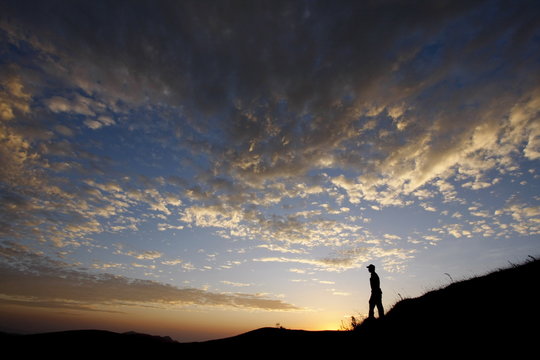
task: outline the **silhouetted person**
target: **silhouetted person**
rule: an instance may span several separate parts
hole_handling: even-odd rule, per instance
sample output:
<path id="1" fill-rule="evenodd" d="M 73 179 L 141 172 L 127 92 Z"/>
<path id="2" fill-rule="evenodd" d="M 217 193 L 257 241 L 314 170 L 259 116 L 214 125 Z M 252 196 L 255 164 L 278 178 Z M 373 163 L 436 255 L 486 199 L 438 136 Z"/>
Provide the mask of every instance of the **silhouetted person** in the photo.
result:
<path id="1" fill-rule="evenodd" d="M 369 300 L 369 318 L 374 318 L 374 308 L 377 307 L 379 318 L 384 317 L 384 309 L 382 303 L 382 292 L 380 286 L 380 281 L 379 277 L 375 271 L 375 265 L 371 264 L 367 266 L 368 270 L 371 274 L 370 280 L 371 292 L 371 296 Z"/>

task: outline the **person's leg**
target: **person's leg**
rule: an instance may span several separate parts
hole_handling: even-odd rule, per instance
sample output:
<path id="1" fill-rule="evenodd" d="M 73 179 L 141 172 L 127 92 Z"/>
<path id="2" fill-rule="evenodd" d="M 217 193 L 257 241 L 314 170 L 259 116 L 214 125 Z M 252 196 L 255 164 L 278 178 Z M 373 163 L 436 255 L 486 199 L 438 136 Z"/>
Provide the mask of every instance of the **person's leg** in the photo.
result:
<path id="1" fill-rule="evenodd" d="M 370 318 L 374 318 L 374 314 L 375 302 L 372 295 L 369 300 L 369 312 L 368 317 Z"/>
<path id="2" fill-rule="evenodd" d="M 384 316 L 384 309 L 382 303 L 382 298 L 379 298 L 377 304 L 378 313 L 379 317 L 380 318 Z"/>

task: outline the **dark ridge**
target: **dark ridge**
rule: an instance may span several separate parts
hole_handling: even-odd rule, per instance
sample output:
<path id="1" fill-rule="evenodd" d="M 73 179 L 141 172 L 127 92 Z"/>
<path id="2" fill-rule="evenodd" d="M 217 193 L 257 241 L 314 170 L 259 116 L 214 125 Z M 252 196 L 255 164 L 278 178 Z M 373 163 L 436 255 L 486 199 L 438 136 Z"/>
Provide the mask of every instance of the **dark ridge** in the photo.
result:
<path id="1" fill-rule="evenodd" d="M 407 299 L 398 302 L 383 319 L 363 322 L 356 330 L 366 340 L 423 350 L 421 344 L 452 351 L 456 349 L 466 349 L 483 352 L 527 353 L 536 349 L 535 343 L 538 336 L 537 325 L 540 319 L 539 292 L 540 261 L 534 260 L 521 265 L 495 271 L 487 275 L 453 283 L 444 288 L 431 291 L 417 298 Z"/>
<path id="2" fill-rule="evenodd" d="M 115 356 L 132 356 L 152 354 L 164 354 L 174 352 L 179 344 L 170 338 L 130 332 L 126 333 L 119 333 L 101 330 L 73 330 L 67 331 L 22 335 L 0 333 L 0 341 L 3 349 L 8 349 L 21 358 L 38 355 L 47 355 L 47 357 L 64 359 L 71 358 L 90 358 L 96 356 L 102 357 Z"/>

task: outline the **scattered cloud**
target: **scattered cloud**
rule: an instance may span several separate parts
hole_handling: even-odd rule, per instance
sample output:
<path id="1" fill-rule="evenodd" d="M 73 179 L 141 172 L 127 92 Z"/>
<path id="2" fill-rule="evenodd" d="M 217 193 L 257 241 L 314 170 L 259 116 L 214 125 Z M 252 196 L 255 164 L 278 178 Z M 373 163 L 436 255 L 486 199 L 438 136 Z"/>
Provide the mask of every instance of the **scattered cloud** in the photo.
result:
<path id="1" fill-rule="evenodd" d="M 381 260 L 385 266 L 385 270 L 390 271 L 399 271 L 398 266 L 403 264 L 406 260 L 411 258 L 416 250 L 407 250 L 398 248 L 388 249 L 377 247 L 370 248 L 366 247 L 356 247 L 347 249 L 340 250 L 328 257 L 316 259 L 308 258 L 272 257 L 255 258 L 253 261 L 258 262 L 296 263 L 312 266 L 316 269 L 327 271 L 343 271 L 351 269 L 360 268 L 367 262 L 376 258 Z M 304 270 L 294 268 L 289 270 L 298 273 L 303 273 Z"/>
<path id="2" fill-rule="evenodd" d="M 275 244 L 262 244 L 257 246 L 258 248 L 262 248 L 275 252 L 287 253 L 300 254 L 304 253 L 307 251 L 300 249 L 294 249 L 282 246 Z"/>
<path id="3" fill-rule="evenodd" d="M 116 244 L 113 246 L 117 249 L 113 254 L 129 256 L 141 260 L 154 260 L 162 257 L 164 253 L 157 251 L 149 250 L 145 251 L 129 250 L 125 249 L 125 246 L 121 244 Z"/>
<path id="4" fill-rule="evenodd" d="M 157 225 L 157 229 L 160 231 L 164 231 L 172 229 L 176 230 L 180 230 L 184 229 L 184 226 L 182 225 L 173 225 L 164 223 L 160 223 Z"/>
<path id="5" fill-rule="evenodd" d="M 236 282 L 226 281 L 228 280 L 222 280 L 221 283 L 235 287 L 247 287 L 252 286 L 252 284 Z"/>
<path id="6" fill-rule="evenodd" d="M 28 248 L 11 243 L 0 247 L 2 275 L 0 280 L 3 298 L 25 302 L 30 306 L 65 308 L 66 303 L 71 308 L 99 310 L 101 306 L 120 304 L 138 306 L 150 304 L 162 307 L 194 305 L 236 307 L 264 310 L 299 310 L 296 306 L 277 300 L 258 295 L 246 294 L 225 294 L 192 288 L 181 288 L 149 280 L 143 280 L 105 273 L 97 274 L 54 260 L 34 252 Z"/>
<path id="7" fill-rule="evenodd" d="M 179 259 L 174 259 L 176 260 L 172 260 L 162 261 L 162 264 L 166 265 L 171 266 L 179 265 L 183 263 L 183 261 Z"/>
<path id="8" fill-rule="evenodd" d="M 507 2 L 494 7 L 492 1 L 427 2 L 420 7 L 401 2 L 353 2 L 349 3 L 272 1 L 272 6 L 251 2 L 212 3 L 196 1 L 145 3 L 112 2 L 105 12 L 93 2 L 33 2 L 31 12 L 19 1 L 3 1 L 0 7 L 0 54 L 0 239 L 13 244 L 2 249 L 7 255 L 2 277 L 11 296 L 32 297 L 43 306 L 91 306 L 111 301 L 201 304 L 262 308 L 294 309 L 293 305 L 255 295 L 214 293 L 198 289 L 183 289 L 147 280 L 137 280 L 105 273 L 117 269 L 163 270 L 230 269 L 248 260 L 245 249 L 257 252 L 253 263 L 282 263 L 296 273 L 355 270 L 374 258 L 388 271 L 399 271 L 426 246 L 438 246 L 448 239 L 532 237 L 540 234 L 536 165 L 540 157 L 540 103 L 537 6 L 534 1 Z M 212 267 L 176 253 L 167 258 L 166 248 L 194 239 L 249 243 L 238 258 L 218 264 L 217 255 L 205 257 Z M 84 264 L 103 275 L 93 274 L 14 247 L 15 242 L 38 245 L 42 251 L 102 249 L 120 257 Z M 57 297 L 38 283 L 39 270 L 45 283 L 65 288 Z M 112 245 L 136 233 L 133 247 Z M 143 239 L 160 238 L 159 249 Z M 81 294 L 75 293 L 75 278 L 81 280 Z M 245 283 L 222 282 L 233 287 Z"/>
<path id="9" fill-rule="evenodd" d="M 46 67 L 37 63 L 49 78 L 37 78 L 37 81 L 68 84 L 74 92 L 41 96 L 40 101 L 52 114 L 80 116 L 83 125 L 94 130 L 117 125 L 131 129 L 149 129 L 143 117 L 123 121 L 127 110 L 119 102 L 133 109 L 146 108 L 149 102 L 163 105 L 152 108 L 156 132 L 149 131 L 148 140 L 170 147 L 162 133 L 189 134 L 183 140 L 187 151 L 205 156 L 217 177 L 201 173 L 203 192 L 186 188 L 185 198 L 219 196 L 220 204 L 195 204 L 182 210 L 181 220 L 199 227 L 240 228 L 245 208 L 238 208 L 241 199 L 262 206 L 289 198 L 303 199 L 327 193 L 330 184 L 344 191 L 351 205 L 369 202 L 372 209 L 409 205 L 411 193 L 421 200 L 437 195 L 424 186 L 435 185 L 448 201 L 457 197 L 455 187 L 449 182 L 455 175 L 463 176 L 462 187 L 480 191 L 493 185 L 485 176 L 491 171 L 507 171 L 515 166 L 517 153 L 531 160 L 538 158 L 538 131 L 539 91 L 527 70 L 520 92 L 495 94 L 488 81 L 504 88 L 502 74 L 515 71 L 514 63 L 527 48 L 517 48 L 499 69 L 500 77 L 489 78 L 478 73 L 476 64 L 489 63 L 485 49 L 505 51 L 510 44 L 498 43 L 492 37 L 480 37 L 481 41 L 472 41 L 469 27 L 451 34 L 444 32 L 449 24 L 459 24 L 462 16 L 477 16 L 468 11 L 484 5 L 475 3 L 425 7 L 422 16 L 402 5 L 399 19 L 385 27 L 384 42 L 373 43 L 363 36 L 353 36 L 358 45 L 346 56 L 329 50 L 350 44 L 352 33 L 363 34 L 369 25 L 380 24 L 387 16 L 377 5 L 356 4 L 350 12 L 340 12 L 322 23 L 309 18 L 298 37 L 289 37 L 293 44 L 300 43 L 307 47 L 305 57 L 288 51 L 290 44 L 277 42 L 273 47 L 265 33 L 251 29 L 252 24 L 235 11 L 224 14 L 208 10 L 202 24 L 187 16 L 156 28 L 151 20 L 161 19 L 161 7 L 198 7 L 192 4 L 160 5 L 142 16 L 135 5 L 122 26 L 111 20 L 124 9 L 117 3 L 94 24 L 110 35 L 97 40 L 94 33 L 76 31 L 89 21 L 85 16 L 69 23 L 65 21 L 74 10 L 72 5 L 60 6 L 51 12 L 38 4 L 32 15 L 11 4 L 2 7 L 12 20 L 1 23 L 9 42 L 27 44 L 52 62 Z M 40 168 L 49 157 L 27 135 L 6 124 L 11 134 L 7 143 L 6 172 L 21 179 L 30 168 Z M 2 98 L 2 118 L 23 120 L 24 114 L 40 111 L 38 106 L 30 107 L 31 99 L 45 90 L 34 86 L 35 94 L 26 89 L 23 75 L 6 77 Z M 155 188 L 131 189 L 113 195 L 126 204 L 145 203 L 150 209 L 169 217 L 183 201 L 180 197 L 170 198 Z M 269 28 L 291 35 L 281 24 L 296 22 L 305 11 L 304 6 L 278 3 L 270 16 L 263 16 Z M 309 171 L 326 168 L 345 169 L 355 176 L 339 175 L 293 186 L 283 179 L 305 177 Z M 442 82 L 454 78 L 457 71 L 472 78 L 467 91 L 449 86 L 445 95 L 433 90 Z M 421 67 L 431 42 L 443 35 L 458 40 L 442 43 L 438 54 L 433 54 L 437 68 Z M 241 37 L 249 33 L 259 45 L 255 54 L 237 61 L 213 61 L 249 51 Z M 41 184 L 25 182 L 37 192 L 56 183 L 43 169 Z M 130 36 L 133 25 L 147 24 L 144 40 Z M 218 130 L 223 137 L 203 146 L 209 128 Z M 230 30 L 225 38 L 217 35 L 207 24 L 219 24 Z M 310 4 L 312 14 L 336 10 L 330 5 Z M 165 115 L 176 104 L 182 104 L 176 111 L 182 121 L 172 121 Z M 453 52 L 456 43 L 463 43 L 462 57 L 442 56 Z M 180 40 L 192 33 L 207 34 L 187 44 Z M 71 152 L 72 164 L 82 165 L 82 152 Z M 172 32 L 179 36 L 164 49 L 163 38 Z M 74 134 L 66 124 L 57 124 L 58 134 Z M 298 217 L 312 217 L 321 210 L 297 211 Z M 526 22 L 509 23 L 510 30 L 520 32 Z M 317 25 L 331 29 L 323 39 L 318 36 Z M 258 17 L 263 10 L 246 5 L 251 16 Z M 499 31 L 496 22 L 487 22 L 485 31 Z M 39 14 L 46 10 L 50 23 L 44 24 Z M 66 198 L 77 193 L 59 187 Z M 10 67 L 11 72 L 23 74 L 27 69 Z M 167 50 L 181 47 L 183 57 Z M 226 80 L 227 74 L 237 74 L 234 82 Z M 331 64 L 332 72 L 323 71 L 323 64 Z M 191 12 L 168 9 L 171 13 L 186 14 Z M 423 204 L 425 209 L 433 212 L 436 206 Z M 25 29 L 40 36 L 29 38 Z M 128 210 L 112 205 L 110 211 Z M 306 241 L 287 233 L 293 241 Z M 196 125 L 192 117 L 201 113 Z M 432 108 L 440 109 L 434 118 Z M 88 14 L 97 10 L 87 6 Z M 474 102 L 474 107 L 459 106 Z M 409 82 L 414 73 L 416 84 Z M 227 113 L 227 119 L 215 115 Z M 356 18 L 368 13 L 374 16 Z M 114 57 L 108 49 L 115 48 Z"/>

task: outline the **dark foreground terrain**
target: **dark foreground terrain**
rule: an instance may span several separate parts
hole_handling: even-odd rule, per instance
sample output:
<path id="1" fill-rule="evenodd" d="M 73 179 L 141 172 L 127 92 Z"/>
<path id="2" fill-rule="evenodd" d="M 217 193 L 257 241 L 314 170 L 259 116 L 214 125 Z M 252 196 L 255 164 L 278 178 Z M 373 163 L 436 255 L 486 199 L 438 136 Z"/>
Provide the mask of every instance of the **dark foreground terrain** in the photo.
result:
<path id="1" fill-rule="evenodd" d="M 479 277 L 454 283 L 442 289 L 429 292 L 418 298 L 402 300 L 392 308 L 384 319 L 364 322 L 353 331 L 310 331 L 264 328 L 229 338 L 195 343 L 179 343 L 168 338 L 134 333 L 118 333 L 96 330 L 84 330 L 26 335 L 0 333 L 0 344 L 5 355 L 14 350 L 14 358 L 43 357 L 76 359 L 97 357 L 104 358 L 177 358 L 214 356 L 244 358 L 304 358 L 313 356 L 317 358 L 329 356 L 339 358 L 410 356 L 437 358 L 488 358 L 509 355 L 513 358 L 536 357 L 539 352 L 540 332 L 538 328 L 540 317 L 539 287 L 540 281 L 540 261 L 535 260 Z"/>

